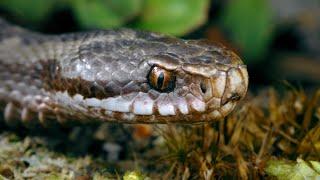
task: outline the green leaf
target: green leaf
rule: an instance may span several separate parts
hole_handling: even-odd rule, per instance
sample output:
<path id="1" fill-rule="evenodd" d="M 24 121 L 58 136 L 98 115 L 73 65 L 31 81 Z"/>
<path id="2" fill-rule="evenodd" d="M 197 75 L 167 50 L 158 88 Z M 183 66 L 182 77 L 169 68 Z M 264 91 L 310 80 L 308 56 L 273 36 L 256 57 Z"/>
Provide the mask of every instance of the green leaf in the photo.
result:
<path id="1" fill-rule="evenodd" d="M 75 14 L 79 22 L 83 27 L 88 28 L 104 28 L 117 27 L 122 25 L 129 20 L 137 15 L 141 9 L 142 5 L 142 0 L 72 0 L 71 4 Z"/>
<path id="2" fill-rule="evenodd" d="M 38 23 L 45 20 L 45 19 L 52 9 L 55 4 L 55 0 L 1 0 L 0 2 L 0 6 L 8 11 L 18 18 L 28 22 L 37 24 Z"/>
<path id="3" fill-rule="evenodd" d="M 222 18 L 220 24 L 230 33 L 231 37 L 236 44 L 241 48 L 242 52 L 247 60 L 251 61 L 248 63 L 253 63 L 252 61 L 258 61 L 263 58 L 267 51 L 270 42 L 272 37 L 273 30 L 274 24 L 272 20 L 272 13 L 271 9 L 268 5 L 269 1 L 263 0 L 240 0 L 242 1 L 235 0 L 231 0 L 227 5 L 221 16 Z"/>
<path id="4" fill-rule="evenodd" d="M 136 27 L 148 30 L 160 32 L 168 34 L 176 35 L 180 36 L 185 34 L 189 32 L 203 24 L 206 20 L 209 6 L 209 0 L 146 0 L 145 5 L 140 18 L 136 26 Z"/>
<path id="5" fill-rule="evenodd" d="M 320 162 L 314 161 L 310 161 L 306 162 L 301 159 L 297 159 L 297 163 L 292 163 L 284 161 L 278 160 L 272 160 L 268 162 L 266 167 L 265 170 L 266 171 L 268 175 L 274 176 L 281 180 L 298 180 L 311 179 L 315 179 L 320 178 Z"/>

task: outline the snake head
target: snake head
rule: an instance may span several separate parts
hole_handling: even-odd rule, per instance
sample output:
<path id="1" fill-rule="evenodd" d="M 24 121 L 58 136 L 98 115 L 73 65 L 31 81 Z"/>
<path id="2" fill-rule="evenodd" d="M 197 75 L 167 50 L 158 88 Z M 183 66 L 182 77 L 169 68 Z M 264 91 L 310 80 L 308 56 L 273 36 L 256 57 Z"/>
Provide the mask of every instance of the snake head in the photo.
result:
<path id="1" fill-rule="evenodd" d="M 113 121 L 131 123 L 151 123 L 186 122 L 190 123 L 220 120 L 228 115 L 245 95 L 248 87 L 248 75 L 246 67 L 237 55 L 224 47 L 201 40 L 182 40 L 177 38 L 165 36 L 160 34 L 123 29 L 116 31 L 100 31 L 86 35 L 84 39 L 80 39 L 75 43 L 76 37 L 64 41 L 69 50 L 61 53 L 55 67 L 48 69 L 54 69 L 47 81 L 47 89 L 55 92 L 52 96 L 56 111 L 68 118 L 85 119 L 94 119 L 102 121 Z"/>
<path id="2" fill-rule="evenodd" d="M 165 97 L 160 104 L 165 105 L 158 105 L 158 111 L 161 116 L 169 116 L 177 121 L 187 121 L 191 122 L 202 121 L 210 121 L 222 119 L 230 113 L 241 99 L 243 99 L 246 94 L 248 86 L 248 75 L 246 67 L 237 55 L 221 46 L 203 41 L 183 41 L 187 44 L 185 48 L 201 46 L 205 50 L 195 53 L 190 53 L 190 51 L 179 56 L 175 54 L 169 53 L 152 57 L 148 62 L 152 66 L 149 75 L 149 83 L 153 89 L 161 93 L 161 96 Z"/>

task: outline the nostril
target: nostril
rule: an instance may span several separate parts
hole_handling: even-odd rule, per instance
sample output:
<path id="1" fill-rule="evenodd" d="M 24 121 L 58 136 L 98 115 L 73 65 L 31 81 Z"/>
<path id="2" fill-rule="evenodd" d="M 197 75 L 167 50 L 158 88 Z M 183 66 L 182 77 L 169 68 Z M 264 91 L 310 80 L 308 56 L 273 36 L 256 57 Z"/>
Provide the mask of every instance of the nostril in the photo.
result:
<path id="1" fill-rule="evenodd" d="M 236 93 L 232 94 L 232 95 L 229 99 L 232 101 L 237 101 L 241 99 L 240 95 L 237 93 Z"/>
<path id="2" fill-rule="evenodd" d="M 200 88 L 203 94 L 205 94 L 207 90 L 206 84 L 203 82 L 200 83 Z"/>
<path id="3" fill-rule="evenodd" d="M 241 97 L 238 93 L 235 93 L 231 94 L 231 95 L 224 98 L 225 97 L 222 98 L 221 105 L 224 105 L 228 103 L 229 102 L 236 102 L 240 100 L 241 98 Z"/>

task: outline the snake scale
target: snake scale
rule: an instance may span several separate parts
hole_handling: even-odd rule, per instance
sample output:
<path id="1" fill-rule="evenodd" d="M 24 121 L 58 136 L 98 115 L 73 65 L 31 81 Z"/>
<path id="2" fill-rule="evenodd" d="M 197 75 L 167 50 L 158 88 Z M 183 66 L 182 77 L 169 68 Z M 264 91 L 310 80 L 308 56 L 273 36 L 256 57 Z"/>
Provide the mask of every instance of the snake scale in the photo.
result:
<path id="1" fill-rule="evenodd" d="M 6 124 L 14 126 L 18 124 L 27 125 L 39 124 L 48 128 L 52 124 L 67 124 L 71 122 L 87 123 L 108 121 L 126 123 L 190 123 L 214 121 L 223 118 L 228 115 L 245 95 L 248 87 L 248 75 L 246 67 L 236 54 L 222 46 L 202 40 L 184 40 L 156 33 L 128 29 L 102 30 L 55 35 L 46 35 L 30 31 L 11 24 L 0 18 L 0 111 Z"/>

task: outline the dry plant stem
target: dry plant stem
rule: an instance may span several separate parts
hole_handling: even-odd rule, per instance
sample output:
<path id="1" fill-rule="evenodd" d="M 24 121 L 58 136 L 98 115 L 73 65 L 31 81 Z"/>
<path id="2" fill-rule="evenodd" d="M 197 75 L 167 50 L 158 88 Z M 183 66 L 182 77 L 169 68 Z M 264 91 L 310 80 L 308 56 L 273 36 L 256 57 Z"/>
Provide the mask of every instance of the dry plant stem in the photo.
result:
<path id="1" fill-rule="evenodd" d="M 230 139 L 229 145 L 236 145 L 238 141 L 239 143 L 239 137 L 240 139 L 241 135 L 245 129 L 245 125 L 244 121 L 247 119 L 247 115 L 249 114 L 245 114 L 245 116 L 242 116 L 241 119 L 238 120 L 234 128 L 232 133 L 231 133 L 232 135 Z"/>
<path id="2" fill-rule="evenodd" d="M 319 159 L 320 157 L 320 153 L 318 149 L 315 145 L 320 139 L 320 122 L 317 126 L 310 130 L 308 132 L 302 140 L 297 149 L 297 152 L 300 153 L 304 152 L 308 154 L 312 153 L 312 151 L 305 152 L 306 150 L 304 149 L 308 148 L 308 145 L 312 147 L 311 148 L 315 153 L 318 157 Z"/>
<path id="3" fill-rule="evenodd" d="M 170 167 L 169 171 L 168 172 L 164 174 L 163 179 L 169 179 L 169 177 L 173 175 L 173 172 L 177 165 L 177 161 L 173 162 L 173 163 Z"/>
<path id="4" fill-rule="evenodd" d="M 311 100 L 308 104 L 306 112 L 304 118 L 302 125 L 303 130 L 306 131 L 307 131 L 308 128 L 310 124 L 312 118 L 313 112 L 313 111 L 315 108 L 315 107 L 319 100 L 320 96 L 320 90 L 318 90 L 311 99 Z"/>
<path id="5" fill-rule="evenodd" d="M 225 122 L 223 121 L 219 121 L 219 128 L 218 141 L 219 147 L 224 145 L 225 143 Z"/>
<path id="6" fill-rule="evenodd" d="M 279 129 L 274 129 L 274 133 L 278 134 L 285 138 L 291 142 L 295 144 L 299 144 L 300 142 L 297 140 L 291 137 L 287 134 L 281 130 Z M 270 131 L 270 128 L 264 125 L 261 125 L 262 128 L 267 131 Z"/>
<path id="7" fill-rule="evenodd" d="M 241 177 L 243 179 L 248 179 L 248 173 L 249 171 L 247 163 L 244 159 L 241 152 L 238 148 L 237 146 L 234 151 L 234 154 L 236 158 L 238 169 L 239 177 Z"/>
<path id="8" fill-rule="evenodd" d="M 259 164 L 260 164 L 262 157 L 266 154 L 268 149 L 271 144 L 272 138 L 274 132 L 274 128 L 270 127 L 272 128 L 269 128 L 269 129 L 263 140 L 261 147 L 259 151 L 256 163 Z"/>

